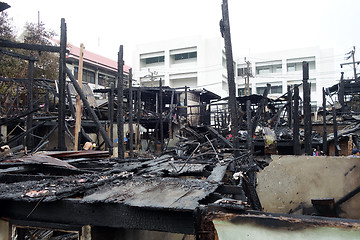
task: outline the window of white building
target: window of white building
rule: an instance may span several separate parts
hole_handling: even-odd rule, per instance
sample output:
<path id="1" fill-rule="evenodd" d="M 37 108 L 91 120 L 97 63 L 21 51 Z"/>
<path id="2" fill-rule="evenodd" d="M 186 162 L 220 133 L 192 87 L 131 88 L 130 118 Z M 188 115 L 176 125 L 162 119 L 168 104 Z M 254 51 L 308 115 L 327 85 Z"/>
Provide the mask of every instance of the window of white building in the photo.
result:
<path id="1" fill-rule="evenodd" d="M 309 64 L 309 69 L 312 70 L 316 69 L 315 58 L 315 56 L 311 56 L 313 57 L 297 58 L 291 59 L 287 59 L 287 72 L 302 71 L 302 67 L 303 61 L 307 61 Z"/>

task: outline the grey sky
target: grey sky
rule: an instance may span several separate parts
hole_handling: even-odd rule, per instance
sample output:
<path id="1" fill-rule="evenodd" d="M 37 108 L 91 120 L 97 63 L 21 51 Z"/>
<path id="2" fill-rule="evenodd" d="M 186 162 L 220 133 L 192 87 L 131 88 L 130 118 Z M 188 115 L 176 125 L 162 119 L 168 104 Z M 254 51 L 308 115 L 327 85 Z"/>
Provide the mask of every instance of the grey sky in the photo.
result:
<path id="1" fill-rule="evenodd" d="M 40 0 L 5 0 L 11 7 L 8 12 L 19 32 L 26 21 L 37 22 L 38 12 L 40 10 L 40 19 L 50 28 L 59 33 L 60 21 L 62 17 L 66 19 L 68 30 L 68 42 L 77 45 L 83 42 L 88 50 L 101 54 L 115 60 L 117 56 L 117 52 L 120 44 L 124 45 L 124 57 L 127 65 L 132 65 L 132 52 L 138 43 L 170 39 L 183 36 L 201 35 L 208 36 L 219 36 L 219 21 L 221 17 L 221 0 L 162 0 L 74 1 L 64 0 L 60 1 Z M 229 0 L 230 19 L 234 56 L 247 54 L 251 52 L 261 52 L 313 46 L 329 47 L 334 48 L 335 54 L 339 56 L 350 50 L 352 46 L 359 46 L 360 34 L 357 27 L 356 17 L 360 8 L 360 0 L 304 0 L 300 1 L 288 0 L 255 0 L 249 1 Z"/>

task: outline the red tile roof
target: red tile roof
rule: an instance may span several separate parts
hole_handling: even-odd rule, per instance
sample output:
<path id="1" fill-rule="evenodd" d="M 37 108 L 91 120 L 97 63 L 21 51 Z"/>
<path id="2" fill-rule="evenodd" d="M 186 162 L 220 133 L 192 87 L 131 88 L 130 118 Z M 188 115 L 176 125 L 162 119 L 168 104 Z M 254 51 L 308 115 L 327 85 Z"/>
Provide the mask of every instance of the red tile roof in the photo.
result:
<path id="1" fill-rule="evenodd" d="M 117 71 L 117 61 L 116 61 L 91 52 L 84 49 L 84 54 L 83 56 L 84 62 L 100 67 L 108 69 L 113 71 Z M 80 49 L 80 48 L 75 46 L 71 44 L 68 44 L 67 48 L 71 51 L 67 57 L 67 58 L 71 58 L 79 59 Z M 123 70 L 124 72 L 129 73 L 130 66 L 124 65 Z"/>

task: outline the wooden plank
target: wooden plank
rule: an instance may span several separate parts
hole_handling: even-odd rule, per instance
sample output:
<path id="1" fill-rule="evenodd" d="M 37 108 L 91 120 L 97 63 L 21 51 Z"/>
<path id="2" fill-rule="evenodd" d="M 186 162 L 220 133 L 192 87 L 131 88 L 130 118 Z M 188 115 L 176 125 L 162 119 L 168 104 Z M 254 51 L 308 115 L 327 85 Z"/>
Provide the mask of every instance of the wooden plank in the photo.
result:
<path id="1" fill-rule="evenodd" d="M 75 131 L 74 136 L 75 134 L 75 140 L 74 149 L 75 151 L 78 150 L 79 142 L 79 135 L 81 126 L 82 106 L 80 96 L 81 95 L 77 94 L 76 99 L 76 106 L 75 125 Z M 83 68 L 83 55 L 84 45 L 85 44 L 81 43 L 80 48 L 79 60 L 78 79 L 78 83 L 80 87 L 81 88 L 82 88 L 82 84 Z"/>

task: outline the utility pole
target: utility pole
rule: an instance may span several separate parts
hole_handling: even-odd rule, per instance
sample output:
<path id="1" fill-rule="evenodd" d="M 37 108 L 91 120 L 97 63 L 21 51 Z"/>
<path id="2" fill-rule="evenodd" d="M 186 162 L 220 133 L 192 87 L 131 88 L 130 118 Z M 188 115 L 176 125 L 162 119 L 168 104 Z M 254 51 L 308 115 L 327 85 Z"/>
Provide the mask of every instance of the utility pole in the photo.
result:
<path id="1" fill-rule="evenodd" d="M 146 77 L 150 78 L 151 83 L 151 87 L 154 87 L 154 82 L 156 79 L 156 75 L 159 73 L 155 71 L 151 72 L 149 68 L 148 70 L 149 74 L 144 77 Z"/>
<path id="2" fill-rule="evenodd" d="M 352 64 L 353 66 L 354 75 L 354 79 L 358 78 L 357 77 L 356 68 L 356 64 L 359 64 L 360 63 L 359 61 L 355 61 L 355 46 L 353 46 L 353 50 L 349 51 L 351 52 L 345 53 L 349 55 L 350 56 L 347 56 L 346 60 L 350 59 L 351 58 L 352 58 L 352 62 L 350 63 L 344 63 L 340 64 L 340 65 L 342 69 L 343 65 L 347 65 Z"/>

